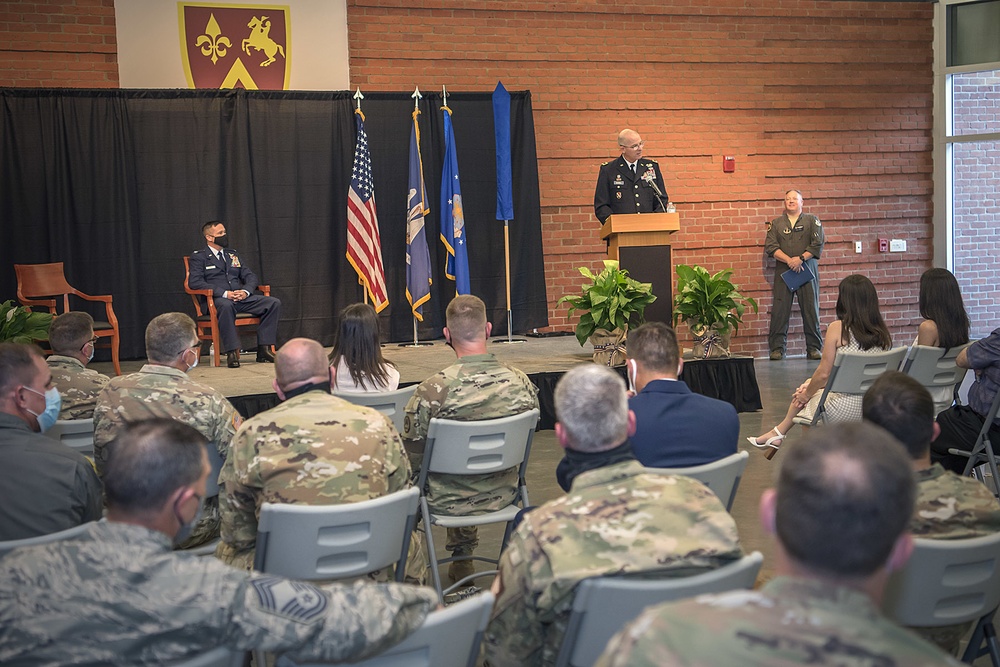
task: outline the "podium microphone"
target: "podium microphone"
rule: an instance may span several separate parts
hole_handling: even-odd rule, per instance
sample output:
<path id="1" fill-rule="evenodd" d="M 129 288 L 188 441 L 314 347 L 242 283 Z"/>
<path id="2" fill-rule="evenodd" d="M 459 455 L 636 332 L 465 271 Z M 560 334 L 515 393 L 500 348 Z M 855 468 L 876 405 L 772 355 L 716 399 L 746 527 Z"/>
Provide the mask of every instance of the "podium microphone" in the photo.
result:
<path id="1" fill-rule="evenodd" d="M 666 212 L 667 208 L 663 201 L 666 198 L 655 182 L 655 177 L 651 172 L 647 171 L 640 178 L 653 188 L 662 209 Z"/>

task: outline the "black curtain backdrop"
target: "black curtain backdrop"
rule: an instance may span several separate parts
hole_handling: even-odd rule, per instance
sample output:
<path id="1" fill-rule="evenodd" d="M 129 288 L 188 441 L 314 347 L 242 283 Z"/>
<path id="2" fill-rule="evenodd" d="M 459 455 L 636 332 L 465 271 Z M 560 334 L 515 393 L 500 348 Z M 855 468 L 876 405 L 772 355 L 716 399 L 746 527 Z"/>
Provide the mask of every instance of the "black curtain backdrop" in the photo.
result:
<path id="1" fill-rule="evenodd" d="M 0 300 L 16 298 L 15 263 L 65 262 L 69 283 L 89 294 L 112 294 L 122 333 L 122 358 L 143 358 L 145 326 L 152 317 L 167 311 L 194 312 L 183 287 L 183 256 L 204 245 L 199 226 L 212 218 L 226 222 L 233 247 L 284 304 L 278 342 L 304 335 L 331 345 L 338 311 L 364 294 L 346 257 L 346 209 L 355 142 L 354 105 L 350 92 L 324 92 L 0 89 L 4 109 L 0 153 Z M 448 95 L 456 138 L 467 233 L 472 292 L 484 299 L 496 335 L 506 334 L 503 223 L 495 220 L 496 174 L 492 106 L 490 93 L 457 93 Z M 408 143 L 413 102 L 408 93 L 367 93 L 363 103 L 372 159 L 383 254 L 390 304 L 380 317 L 386 341 L 412 340 L 412 318 L 405 297 L 405 243 Z M 512 151 L 515 217 L 510 226 L 512 305 L 515 333 L 548 325 L 541 237 L 538 181 L 530 91 L 511 92 Z M 445 253 L 439 238 L 439 191 L 444 148 L 440 94 L 428 94 L 420 103 L 421 150 L 431 212 L 426 223 L 435 284 L 418 331 L 421 339 L 440 338 L 447 302 L 455 295 L 454 283 L 443 276 Z"/>

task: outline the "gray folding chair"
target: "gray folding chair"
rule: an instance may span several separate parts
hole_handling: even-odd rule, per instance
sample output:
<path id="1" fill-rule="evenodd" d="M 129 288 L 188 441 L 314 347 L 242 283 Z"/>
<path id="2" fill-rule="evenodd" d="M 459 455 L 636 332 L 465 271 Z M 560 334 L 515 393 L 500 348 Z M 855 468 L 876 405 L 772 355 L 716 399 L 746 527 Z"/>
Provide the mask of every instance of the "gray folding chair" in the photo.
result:
<path id="1" fill-rule="evenodd" d="M 577 587 L 567 628 L 556 661 L 556 667 L 588 667 L 596 661 L 613 635 L 648 606 L 709 593 L 717 593 L 737 589 L 749 589 L 753 587 L 763 560 L 763 555 L 756 551 L 739 560 L 709 572 L 686 577 L 652 579 L 620 576 L 595 577 L 582 580 Z"/>
<path id="2" fill-rule="evenodd" d="M 832 370 L 811 421 L 795 416 L 794 423 L 816 426 L 826 413 L 825 404 L 830 393 L 864 394 L 874 381 L 887 370 L 898 370 L 907 352 L 907 347 L 899 347 L 884 352 L 866 353 L 851 352 L 842 350 L 837 352 Z"/>
<path id="3" fill-rule="evenodd" d="M 67 529 L 45 535 L 15 540 L 4 541 L 0 541 L 0 557 L 17 548 L 42 544 L 58 541 L 74 537 L 84 532 L 91 522 Z"/>
<path id="4" fill-rule="evenodd" d="M 206 499 L 219 496 L 220 488 L 218 481 L 219 477 L 224 461 L 215 443 L 209 442 L 205 446 L 211 470 L 206 481 Z M 185 553 L 201 556 L 213 556 L 220 541 L 219 537 L 207 543 L 199 546 L 184 550 Z"/>
<path id="5" fill-rule="evenodd" d="M 234 651 L 224 647 L 218 647 L 193 658 L 186 660 L 177 662 L 167 663 L 168 667 L 241 667 L 244 661 L 245 656 L 245 652 L 239 651 Z"/>
<path id="6" fill-rule="evenodd" d="M 969 451 L 952 448 L 948 449 L 950 454 L 970 457 L 962 474 L 969 476 L 973 470 L 982 464 L 986 464 L 991 473 L 995 484 L 1000 481 L 995 452 L 989 436 L 990 429 L 1000 409 L 1000 391 L 995 396 L 982 427 Z"/>
<path id="7" fill-rule="evenodd" d="M 342 579 L 364 575 L 389 566 L 395 566 L 395 579 L 402 582 L 411 533 L 416 522 L 420 490 L 413 487 L 378 498 L 352 503 L 321 506 L 312 505 L 263 503 L 260 512 L 254 562 L 255 570 L 303 580 L 319 580 Z"/>
<path id="8" fill-rule="evenodd" d="M 726 507 L 727 511 L 731 510 L 739 485 L 750 454 L 744 450 L 710 463 L 683 468 L 649 468 L 648 470 L 658 473 L 682 475 L 694 478 L 700 481 L 712 490 L 719 498 Z"/>
<path id="9" fill-rule="evenodd" d="M 490 592 L 481 593 L 429 614 L 421 627 L 399 644 L 369 659 L 354 663 L 335 663 L 359 667 L 472 667 L 476 662 L 482 637 L 488 623 L 495 597 Z M 276 667 L 307 667 L 333 663 L 297 663 L 285 657 L 280 657 Z"/>
<path id="10" fill-rule="evenodd" d="M 418 385 L 410 386 L 387 392 L 334 392 L 334 395 L 354 404 L 373 408 L 385 415 L 391 420 L 398 432 L 402 433 L 403 429 L 404 410 L 407 403 Z"/>
<path id="11" fill-rule="evenodd" d="M 94 432 L 93 418 L 74 420 L 57 420 L 55 424 L 43 434 L 47 437 L 59 441 L 84 455 L 93 458 Z"/>
<path id="12" fill-rule="evenodd" d="M 377 498 L 353 503 L 320 506 L 312 505 L 263 503 L 259 514 L 254 566 L 255 570 L 301 580 L 334 580 L 362 576 L 391 565 L 395 567 L 395 581 L 403 580 L 408 549 L 417 514 L 419 490 L 413 487 Z M 263 651 L 254 651 L 258 666 L 267 664 Z"/>
<path id="13" fill-rule="evenodd" d="M 955 362 L 960 352 L 968 347 L 968 344 L 946 349 L 921 345 L 912 345 L 901 370 L 915 379 L 933 393 L 935 389 L 946 387 L 950 389 L 953 397 L 956 388 L 965 378 L 968 369 L 959 367 Z M 954 402 L 953 398 L 949 402 L 935 402 L 935 414 L 947 409 Z"/>
<path id="14" fill-rule="evenodd" d="M 525 476 L 532 438 L 539 416 L 538 408 L 520 414 L 497 419 L 474 421 L 459 421 L 434 418 L 430 420 L 423 459 L 417 485 L 421 491 L 420 508 L 433 583 L 443 603 L 444 595 L 479 577 L 496 573 L 496 570 L 475 573 L 463 578 L 443 591 L 438 566 L 456 560 L 478 560 L 497 565 L 500 560 L 476 556 L 451 557 L 437 561 L 431 526 L 435 525 L 447 528 L 485 525 L 503 522 L 507 524 L 501 546 L 502 553 L 512 531 L 513 521 L 520 509 L 529 505 Z M 518 493 L 513 504 L 500 510 L 469 516 L 456 516 L 430 511 L 426 495 L 428 477 L 432 474 L 447 474 L 473 476 L 494 473 L 518 467 Z"/>
<path id="15" fill-rule="evenodd" d="M 915 539 L 913 553 L 907 565 L 890 577 L 883 600 L 883 608 L 887 616 L 907 627 L 938 627 L 976 621 L 976 626 L 962 660 L 970 664 L 979 656 L 989 653 L 994 667 L 1000 667 L 1000 649 L 993 624 L 993 617 L 1000 603 L 1000 532 L 984 537 L 956 540 Z"/>

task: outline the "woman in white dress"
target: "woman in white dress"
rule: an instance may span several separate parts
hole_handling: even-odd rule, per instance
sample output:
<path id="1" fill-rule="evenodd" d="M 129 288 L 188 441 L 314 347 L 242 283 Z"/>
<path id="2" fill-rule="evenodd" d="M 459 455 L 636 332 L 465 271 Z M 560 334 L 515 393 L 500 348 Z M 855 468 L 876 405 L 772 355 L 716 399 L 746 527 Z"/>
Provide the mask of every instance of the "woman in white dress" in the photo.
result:
<path id="1" fill-rule="evenodd" d="M 376 392 L 392 391 L 398 388 L 400 375 L 394 364 L 384 359 L 381 350 L 377 314 L 370 304 L 359 303 L 348 306 L 341 312 L 339 329 L 330 357 L 331 365 L 332 391 L 343 393 Z"/>
<path id="2" fill-rule="evenodd" d="M 970 325 L 959 285 L 954 275 L 946 269 L 934 268 L 926 271 L 921 275 L 919 298 L 919 313 L 924 319 L 919 326 L 915 344 L 949 349 L 968 343 Z M 938 387 L 930 390 L 938 411 L 953 402 L 954 387 Z"/>
<path id="3" fill-rule="evenodd" d="M 767 459 L 772 458 L 793 425 L 795 416 L 812 419 L 832 370 L 837 350 L 874 353 L 891 349 L 891 336 L 880 312 L 877 294 L 874 286 L 867 277 L 855 274 L 844 278 L 839 285 L 836 309 L 837 320 L 828 326 L 820 363 L 813 375 L 795 391 L 786 416 L 777 426 L 757 438 L 747 437 L 750 444 L 767 451 Z M 824 419 L 827 423 L 861 421 L 861 408 L 862 394 L 829 393 L 826 401 Z"/>

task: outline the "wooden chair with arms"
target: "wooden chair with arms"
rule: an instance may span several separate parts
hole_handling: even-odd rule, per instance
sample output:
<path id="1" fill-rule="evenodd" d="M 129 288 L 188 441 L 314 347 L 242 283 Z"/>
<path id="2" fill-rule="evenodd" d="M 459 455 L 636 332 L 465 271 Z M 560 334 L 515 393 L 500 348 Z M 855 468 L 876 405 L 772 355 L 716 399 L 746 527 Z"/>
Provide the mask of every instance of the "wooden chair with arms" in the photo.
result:
<path id="1" fill-rule="evenodd" d="M 62 296 L 62 313 L 70 311 L 69 296 L 74 295 L 86 301 L 105 303 L 106 321 L 94 320 L 94 334 L 98 339 L 98 346 L 110 348 L 116 374 L 121 375 L 119 354 L 120 338 L 118 321 L 113 310 L 111 295 L 88 295 L 71 286 L 66 279 L 63 262 L 41 264 L 14 264 L 17 281 L 17 297 L 22 306 L 47 308 L 54 315 L 60 312 L 57 307 L 57 297 Z M 111 339 L 101 344 L 101 339 Z"/>
<path id="2" fill-rule="evenodd" d="M 189 285 L 190 272 L 189 263 L 189 257 L 185 255 L 184 260 L 185 271 L 184 286 L 185 292 L 191 296 L 196 313 L 195 319 L 199 340 L 212 342 L 213 348 L 213 363 L 215 367 L 219 367 L 221 354 L 217 312 L 214 302 L 212 289 L 192 289 Z M 247 313 L 237 313 L 235 323 L 237 327 L 244 326 L 256 326 L 260 324 L 260 318 Z M 258 285 L 258 289 L 266 296 L 270 296 L 270 285 Z M 203 302 L 208 305 L 203 308 Z"/>

